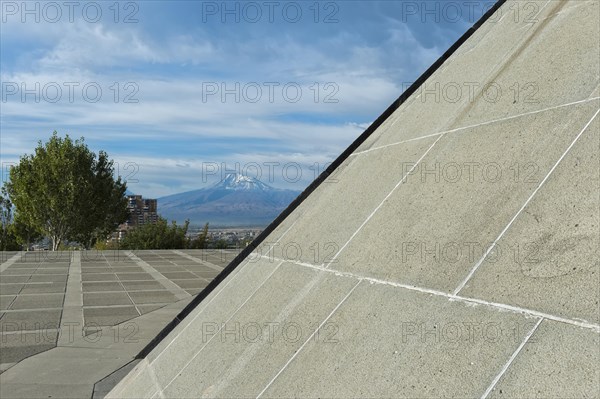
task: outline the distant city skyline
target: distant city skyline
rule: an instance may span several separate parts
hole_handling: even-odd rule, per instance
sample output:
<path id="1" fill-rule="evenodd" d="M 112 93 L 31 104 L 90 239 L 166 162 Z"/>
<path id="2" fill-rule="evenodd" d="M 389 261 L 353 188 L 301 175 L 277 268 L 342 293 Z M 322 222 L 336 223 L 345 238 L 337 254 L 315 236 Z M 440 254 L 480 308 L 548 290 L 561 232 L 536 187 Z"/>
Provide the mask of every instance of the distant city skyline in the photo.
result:
<path id="1" fill-rule="evenodd" d="M 91 2 L 2 2 L 0 66 L 2 112 L 0 152 L 4 171 L 22 155 L 33 151 L 38 140 L 46 141 L 53 131 L 76 138 L 83 136 L 92 151 L 105 150 L 115 162 L 119 174 L 128 181 L 129 191 L 151 199 L 206 187 L 230 170 L 249 175 L 277 188 L 302 190 L 438 57 L 494 2 L 203 2 L 199 1 Z"/>

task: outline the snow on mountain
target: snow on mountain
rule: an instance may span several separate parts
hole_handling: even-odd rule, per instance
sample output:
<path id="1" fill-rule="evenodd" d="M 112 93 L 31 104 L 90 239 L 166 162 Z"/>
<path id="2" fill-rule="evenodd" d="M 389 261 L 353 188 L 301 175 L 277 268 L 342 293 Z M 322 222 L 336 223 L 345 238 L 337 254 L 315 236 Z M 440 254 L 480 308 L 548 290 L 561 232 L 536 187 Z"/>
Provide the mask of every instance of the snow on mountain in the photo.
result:
<path id="1" fill-rule="evenodd" d="M 212 188 L 223 188 L 229 190 L 259 190 L 263 191 L 274 190 L 272 187 L 262 182 L 257 179 L 239 174 L 230 173 L 232 174 L 227 174 L 225 178 L 221 181 L 215 184 Z"/>
<path id="2" fill-rule="evenodd" d="M 225 176 L 223 180 L 210 187 L 163 197 L 158 199 L 158 213 L 169 220 L 176 220 L 179 224 L 188 218 L 192 224 L 200 225 L 208 222 L 214 226 L 266 226 L 296 198 L 300 192 L 291 190 L 285 190 L 274 188 L 252 177 L 232 173 Z"/>

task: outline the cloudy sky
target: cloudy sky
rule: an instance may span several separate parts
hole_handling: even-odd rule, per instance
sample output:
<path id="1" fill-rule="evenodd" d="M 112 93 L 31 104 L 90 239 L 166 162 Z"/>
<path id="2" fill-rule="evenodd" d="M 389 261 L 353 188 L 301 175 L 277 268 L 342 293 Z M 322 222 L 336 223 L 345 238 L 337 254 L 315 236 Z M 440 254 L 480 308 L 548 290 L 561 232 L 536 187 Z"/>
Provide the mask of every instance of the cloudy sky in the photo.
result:
<path id="1" fill-rule="evenodd" d="M 2 1 L 0 68 L 1 87 L 1 157 L 4 171 L 22 155 L 33 151 L 38 140 L 46 141 L 54 130 L 78 138 L 83 136 L 92 151 L 105 150 L 115 161 L 119 174 L 128 180 L 129 190 L 152 198 L 205 187 L 229 171 L 242 171 L 277 187 L 301 190 L 363 131 L 386 107 L 480 17 L 493 1 L 416 1 L 328 1 L 216 2 L 204 1 L 40 2 Z"/>

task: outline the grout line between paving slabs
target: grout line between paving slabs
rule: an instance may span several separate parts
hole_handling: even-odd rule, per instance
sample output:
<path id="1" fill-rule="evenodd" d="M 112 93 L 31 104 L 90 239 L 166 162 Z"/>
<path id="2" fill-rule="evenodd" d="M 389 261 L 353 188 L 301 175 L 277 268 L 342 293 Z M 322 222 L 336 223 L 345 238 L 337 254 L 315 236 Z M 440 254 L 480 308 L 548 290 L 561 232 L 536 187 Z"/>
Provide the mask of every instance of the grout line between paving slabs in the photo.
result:
<path id="1" fill-rule="evenodd" d="M 159 254 L 155 254 L 161 258 L 177 267 L 181 267 L 182 268 L 189 273 L 193 274 L 195 276 L 199 279 L 203 280 L 208 283 L 213 279 L 208 279 L 200 276 L 196 274 L 196 273 L 189 270 L 184 266 L 178 264 L 168 259 L 163 257 Z M 174 281 L 179 279 L 177 279 L 169 279 L 179 286 L 176 282 Z M 155 253 L 155 250 L 151 252 Z M 180 286 L 180 288 L 182 288 L 183 289 L 184 288 Z"/>
<path id="2" fill-rule="evenodd" d="M 600 112 L 600 108 L 596 112 L 579 133 L 563 153 L 525 202 L 490 246 L 479 260 L 473 267 L 465 278 L 454 291 L 453 294 L 456 295 L 463 289 L 490 253 L 495 247 L 499 240 L 501 239 L 521 213 L 527 206 L 542 187 L 579 139 L 583 133 L 587 130 L 590 125 Z"/>
<path id="3" fill-rule="evenodd" d="M 521 343 L 495 378 L 481 397 L 481 399 L 486 399 L 513 362 L 525 345 L 529 340 L 544 319 L 542 316 L 537 322 Z"/>
<path id="4" fill-rule="evenodd" d="M 257 288 L 246 298 L 244 302 L 237 307 L 237 308 L 224 323 L 221 323 L 221 325 L 214 335 L 209 339 L 204 344 L 189 360 L 163 388 L 159 392 L 155 392 L 152 397 L 155 397 L 157 393 L 163 398 L 162 392 L 170 386 L 173 381 L 180 375 L 182 371 L 186 369 L 191 363 L 202 351 L 223 328 L 230 321 L 254 296 L 264 285 L 279 268 L 284 262 L 280 262 L 269 274 Z"/>
<path id="5" fill-rule="evenodd" d="M 433 148 L 440 140 L 445 135 L 440 135 L 429 147 L 411 168 L 402 178 L 392 189 L 384 198 L 376 208 L 372 212 L 363 222 L 358 228 L 327 264 L 327 266 L 323 265 L 327 268 L 332 264 L 349 244 L 354 238 L 371 219 L 392 195 L 396 190 L 399 187 L 405 182 L 407 178 L 421 162 Z"/>
<path id="6" fill-rule="evenodd" d="M 350 296 L 362 281 L 363 280 L 359 280 L 346 295 L 313 332 L 290 358 L 284 365 L 280 370 L 257 396 L 257 399 L 261 397 L 264 393 L 274 382 L 279 376 L 298 355 L 307 344 L 309 342 L 313 339 L 314 336 L 322 327 L 333 315 Z"/>
<path id="7" fill-rule="evenodd" d="M 177 250 L 173 250 L 172 252 L 185 258 L 193 261 L 208 267 L 219 272 L 224 269 L 224 268 L 201 259 Z"/>
<path id="8" fill-rule="evenodd" d="M 524 314 L 533 317 L 542 318 L 575 326 L 593 330 L 600 334 L 600 325 L 590 322 L 584 320 L 572 319 L 545 313 L 534 310 L 506 304 L 487 301 L 480 299 L 461 296 L 433 289 L 426 288 L 380 279 L 350 273 L 308 263 L 263 256 L 261 257 L 281 262 L 282 261 L 300 266 L 330 273 L 340 276 L 353 278 L 355 279 L 368 281 L 372 283 L 387 285 L 412 291 L 424 293 L 446 298 L 451 301 L 473 304 L 484 305 L 498 310 Z"/>
<path id="9" fill-rule="evenodd" d="M 125 287 L 122 282 L 120 278 L 115 271 L 114 274 L 117 278 L 118 282 L 123 289 L 131 303 L 140 317 L 142 315 L 142 313 L 137 306 L 137 305 L 133 300 L 129 292 Z M 106 258 L 104 254 L 102 254 L 105 260 L 111 269 L 115 270 L 114 269 L 111 263 Z"/>
<path id="10" fill-rule="evenodd" d="M 21 294 L 27 283 L 33 276 L 42 266 L 44 262 L 45 261 L 40 261 L 42 262 L 37 263 L 37 267 L 33 268 L 33 272 L 30 274 L 28 279 L 17 293 L 11 294 L 9 294 L 9 296 L 13 296 L 14 294 L 14 297 L 10 303 L 8 304 L 7 308 L 9 308 L 14 304 Z M 28 254 L 25 252 L 20 252 L 21 256 L 23 256 L 23 254 Z M 0 319 L 5 315 L 3 314 L 4 315 L 0 315 Z M 64 290 L 61 293 L 65 294 Z M 69 263 L 69 268 L 71 264 L 71 263 Z M 69 262 L 70 262 L 70 258 L 69 257 Z M 66 286 L 65 284 L 65 288 L 66 290 Z M 48 293 L 44 293 L 42 294 L 46 294 Z M 29 294 L 25 294 L 23 295 L 27 295 Z M 63 300 L 64 302 L 64 298 L 63 296 Z M 61 317 L 62 319 L 62 315 L 61 313 Z"/>
<path id="11" fill-rule="evenodd" d="M 126 251 L 127 256 L 128 256 L 133 260 L 157 281 L 173 294 L 177 297 L 178 300 L 186 299 L 192 296 L 183 289 L 169 279 L 168 279 L 161 273 L 155 269 L 150 265 L 138 257 L 131 251 Z"/>

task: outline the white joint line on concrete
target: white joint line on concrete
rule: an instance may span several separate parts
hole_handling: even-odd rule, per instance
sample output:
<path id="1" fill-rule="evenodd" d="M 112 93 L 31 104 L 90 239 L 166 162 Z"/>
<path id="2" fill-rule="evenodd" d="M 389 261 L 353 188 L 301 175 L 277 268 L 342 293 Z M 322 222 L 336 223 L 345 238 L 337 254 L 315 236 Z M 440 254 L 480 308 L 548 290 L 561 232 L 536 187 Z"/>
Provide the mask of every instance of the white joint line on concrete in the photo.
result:
<path id="1" fill-rule="evenodd" d="M 211 336 L 208 340 L 186 363 L 176 374 L 160 391 L 155 393 L 152 397 L 154 398 L 158 393 L 162 399 L 164 390 L 168 388 L 177 378 L 193 361 L 212 340 L 216 336 L 220 333 L 224 326 L 247 304 L 264 285 L 279 268 L 284 262 L 280 262 L 263 281 L 245 300 L 230 316 L 224 323 L 221 323 L 221 325 L 214 335 Z"/>
<path id="2" fill-rule="evenodd" d="M 468 303 L 479 304 L 500 310 L 509 311 L 515 313 L 521 313 L 531 317 L 540 317 L 546 319 L 575 326 L 592 330 L 600 334 L 600 325 L 583 320 L 577 319 L 571 319 L 542 312 L 531 309 L 523 308 L 506 304 L 487 301 L 480 299 L 461 296 L 455 296 L 451 295 L 449 299 Z"/>
<path id="3" fill-rule="evenodd" d="M 150 274 L 153 278 L 174 295 L 178 300 L 187 299 L 191 297 L 191 295 L 183 289 L 169 279 L 168 279 L 158 271 L 150 265 L 138 257 L 130 251 L 126 251 L 126 255 L 136 262 L 146 273 Z"/>
<path id="4" fill-rule="evenodd" d="M 82 329 L 84 325 L 83 302 L 83 292 L 81 278 L 81 252 L 74 251 L 70 262 L 62 313 L 60 323 L 61 331 L 65 325 L 67 329 L 67 332 L 71 326 L 80 326 Z M 57 346 L 63 346 L 69 343 L 70 339 L 69 334 L 60 333 L 57 342 Z"/>
<path id="5" fill-rule="evenodd" d="M 219 272 L 223 270 L 223 268 L 219 266 L 195 257 L 178 250 L 174 250 L 170 251 L 189 260 L 191 260 L 197 263 L 201 264 Z M 156 255 L 160 256 L 159 254 Z"/>
<path id="6" fill-rule="evenodd" d="M 549 111 L 571 106 L 581 104 L 600 99 L 599 96 L 589 98 L 546 108 L 539 110 L 527 112 L 520 114 L 502 118 L 495 119 L 480 123 L 457 128 L 440 132 L 433 133 L 384 145 L 353 153 L 349 156 L 355 156 L 386 148 L 424 139 L 457 132 L 506 121 Z"/>
<path id="7" fill-rule="evenodd" d="M 587 129 L 600 112 L 600 108 L 586 124 L 564 152 L 525 202 L 490 246 L 479 260 L 474 266 L 466 277 L 453 292 L 455 296 L 463 289 L 474 274 L 485 260 L 489 254 L 495 247 L 500 239 L 501 239 L 521 213 L 526 207 L 552 174 L 581 136 Z"/>
<path id="8" fill-rule="evenodd" d="M 0 266 L 0 272 L 4 272 L 7 268 L 13 264 L 21 257 L 23 253 L 21 252 L 19 252 L 13 256 L 5 262 L 3 262 Z"/>
<path id="9" fill-rule="evenodd" d="M 155 251 L 152 251 L 152 253 L 159 257 L 163 260 L 170 263 L 176 267 L 178 267 L 182 268 L 189 273 L 193 274 L 196 278 L 200 279 L 208 283 L 213 279 L 209 278 L 205 278 L 188 269 L 188 268 L 182 265 L 180 265 L 164 257 Z M 176 253 L 181 251 L 177 251 L 173 250 L 172 253 Z M 178 279 L 171 279 L 172 281 Z M 194 258 L 189 260 L 194 260 L 195 262 Z M 183 252 L 180 253 L 185 255 Z M 221 268 L 219 271 L 222 270 Z"/>
<path id="10" fill-rule="evenodd" d="M 265 347 L 261 345 L 248 345 L 236 358 L 232 365 L 228 368 L 227 372 L 222 374 L 219 383 L 214 385 L 215 389 L 211 391 L 211 395 L 215 397 L 222 397 L 221 389 L 229 384 L 247 370 L 248 366 L 253 360 L 258 352 Z M 316 273 L 308 283 L 302 285 L 299 291 L 296 291 L 291 299 L 285 302 L 285 306 L 279 312 L 276 317 L 272 319 L 271 323 L 277 323 L 274 325 L 280 325 L 289 319 L 290 315 L 306 298 L 317 284 L 321 282 L 324 275 L 321 273 Z M 261 341 L 265 342 L 269 340 L 269 331 L 265 330 L 261 335 Z"/>
<path id="11" fill-rule="evenodd" d="M 534 326 L 525 337 L 519 346 L 512 355 L 499 373 L 494 379 L 487 389 L 481 397 L 481 399 L 486 399 L 491 392 L 508 369 L 523 348 L 540 325 L 544 318 L 540 318 Z"/>
<path id="12" fill-rule="evenodd" d="M 583 320 L 571 319 L 542 312 L 531 309 L 500 303 L 493 302 L 480 299 L 461 296 L 433 289 L 426 288 L 385 280 L 364 276 L 311 264 L 292 260 L 284 260 L 270 257 L 269 259 L 288 263 L 334 274 L 338 276 L 367 281 L 371 283 L 378 284 L 387 285 L 412 291 L 443 297 L 451 301 L 487 306 L 497 311 L 508 311 L 514 313 L 524 314 L 529 317 L 538 317 L 579 327 L 593 330 L 600 334 L 600 325 Z"/>
<path id="13" fill-rule="evenodd" d="M 114 274 L 117 279 L 117 281 L 123 290 L 126 294 L 131 303 L 130 307 L 132 304 L 138 314 L 138 316 L 142 316 L 142 313 L 139 309 L 128 291 L 125 287 L 123 283 L 120 278 L 115 271 Z M 103 253 L 102 255 L 103 257 L 109 266 L 110 268 L 114 270 L 111 263 L 107 260 Z"/>
<path id="14" fill-rule="evenodd" d="M 395 186 L 392 189 L 372 212 L 363 222 L 347 241 L 327 264 L 328 268 L 338 257 L 354 238 L 370 220 L 376 213 L 392 195 L 396 190 L 400 186 L 405 182 L 407 178 L 415 169 L 433 148 L 440 140 L 444 135 L 442 134 L 435 140 L 417 161 Z"/>
<path id="15" fill-rule="evenodd" d="M 203 310 L 195 315 L 168 343 L 156 356 L 152 361 L 148 363 L 150 367 L 156 360 L 162 356 L 162 355 L 187 329 L 203 312 Z M 206 304 L 205 308 L 224 291 L 231 282 L 234 281 L 243 269 L 249 262 L 247 257 L 237 266 L 238 272 L 229 278 L 227 282 L 223 286 L 223 283 L 219 284 L 220 289 L 216 293 Z M 270 253 L 271 249 L 282 239 L 286 236 L 289 231 L 294 227 L 298 220 L 296 220 L 289 226 L 275 242 L 273 246 L 268 250 L 266 254 Z M 137 376 L 142 372 L 140 371 L 131 378 L 133 379 L 137 378 Z"/>
<path id="16" fill-rule="evenodd" d="M 266 391 L 284 371 L 289 365 L 298 355 L 307 344 L 312 340 L 314 336 L 329 320 L 333 315 L 351 295 L 361 282 L 363 280 L 359 280 L 346 295 L 338 304 L 320 324 L 298 349 L 290 358 L 284 365 L 280 370 L 257 396 L 257 399 L 261 397 Z"/>

